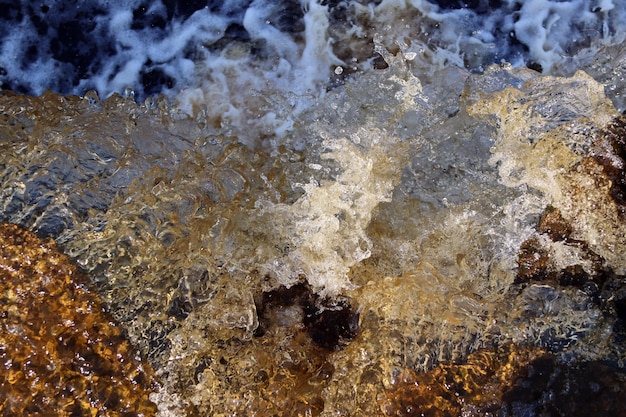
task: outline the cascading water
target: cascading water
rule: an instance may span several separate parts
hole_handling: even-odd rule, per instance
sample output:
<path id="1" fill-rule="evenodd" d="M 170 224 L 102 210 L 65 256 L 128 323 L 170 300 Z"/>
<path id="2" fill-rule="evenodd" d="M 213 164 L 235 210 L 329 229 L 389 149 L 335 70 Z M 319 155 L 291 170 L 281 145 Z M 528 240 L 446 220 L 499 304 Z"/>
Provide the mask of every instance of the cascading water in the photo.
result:
<path id="1" fill-rule="evenodd" d="M 19 224 L 55 241 L 88 275 L 110 313 L 157 372 L 161 385 L 152 396 L 161 416 L 218 415 L 482 415 L 499 411 L 513 415 L 539 415 L 551 406 L 563 415 L 584 415 L 586 404 L 553 397 L 527 401 L 518 390 L 542 366 L 574 383 L 585 378 L 558 366 L 580 369 L 602 362 L 611 381 L 598 382 L 600 388 L 623 387 L 626 293 L 622 282 L 626 273 L 624 67 L 625 5 L 618 1 L 452 2 L 386 0 L 381 2 L 208 2 L 194 10 L 163 3 L 103 2 L 71 10 L 53 2 L 7 8 L 0 52 L 3 88 L 43 95 L 33 97 L 5 91 L 0 96 L 0 221 Z M 89 23 L 95 44 L 83 37 L 61 47 L 62 22 L 79 17 Z M 73 49 L 91 65 L 79 66 L 61 50 Z M 165 95 L 140 100 L 153 93 L 156 84 Z M 430 385 L 436 394 L 423 393 L 420 383 Z M 71 67 L 72 80 L 56 76 Z"/>

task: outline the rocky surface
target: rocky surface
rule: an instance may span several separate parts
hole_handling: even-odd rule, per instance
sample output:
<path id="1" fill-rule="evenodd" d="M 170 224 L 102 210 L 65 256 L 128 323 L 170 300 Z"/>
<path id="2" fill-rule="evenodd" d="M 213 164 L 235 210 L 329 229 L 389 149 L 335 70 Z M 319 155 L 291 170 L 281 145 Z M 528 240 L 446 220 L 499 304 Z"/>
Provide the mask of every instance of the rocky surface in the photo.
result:
<path id="1" fill-rule="evenodd" d="M 18 226 L 4 223 L 0 225 L 0 350 L 0 414 L 4 416 L 153 416 L 157 408 L 148 398 L 155 387 L 154 375 L 150 365 L 142 361 L 140 354 L 124 337 L 121 331 L 103 311 L 103 306 L 74 264 L 62 254 L 51 240 L 43 240 Z"/>
<path id="2" fill-rule="evenodd" d="M 426 416 L 430 417 L 477 416 L 569 416 L 626 416 L 626 402 L 623 395 L 626 389 L 626 375 L 604 364 L 593 362 L 571 365 L 558 362 L 553 355 L 539 349 L 526 347 L 505 346 L 489 350 L 479 350 L 469 355 L 465 364 L 442 364 L 422 375 L 406 369 L 399 370 L 390 381 L 389 387 L 378 400 L 385 416 Z"/>

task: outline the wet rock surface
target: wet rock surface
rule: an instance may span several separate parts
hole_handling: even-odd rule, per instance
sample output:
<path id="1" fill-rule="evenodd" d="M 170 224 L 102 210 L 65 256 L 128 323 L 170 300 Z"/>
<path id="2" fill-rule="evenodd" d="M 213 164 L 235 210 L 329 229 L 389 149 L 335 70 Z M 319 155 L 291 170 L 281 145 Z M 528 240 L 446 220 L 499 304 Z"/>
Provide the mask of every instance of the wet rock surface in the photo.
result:
<path id="1" fill-rule="evenodd" d="M 282 287 L 262 294 L 256 302 L 256 309 L 259 320 L 259 324 L 255 332 L 255 336 L 262 337 L 273 325 L 295 325 L 304 326 L 312 341 L 319 346 L 332 350 L 339 349 L 355 337 L 358 330 L 359 315 L 357 309 L 353 308 L 347 299 L 324 300 L 312 292 L 309 286 L 305 284 L 299 284 L 289 288 Z"/>
<path id="2" fill-rule="evenodd" d="M 0 414 L 7 416 L 46 415 L 65 416 L 154 416 L 157 408 L 148 398 L 156 383 L 151 366 L 141 359 L 141 355 L 125 338 L 122 331 L 103 310 L 103 306 L 78 269 L 57 247 L 51 240 L 43 240 L 18 226 L 2 223 L 0 227 L 0 358 L 2 369 L 0 373 Z"/>
<path id="3" fill-rule="evenodd" d="M 626 405 L 623 394 L 626 389 L 626 374 L 622 371 L 598 362 L 588 362 L 577 364 L 561 364 L 554 356 L 539 349 L 526 347 L 503 346 L 490 350 L 479 350 L 469 355 L 464 364 L 442 364 L 425 374 L 417 374 L 411 370 L 399 369 L 390 381 L 389 387 L 379 401 L 384 416 L 415 416 L 448 417 L 466 415 L 548 416 L 626 416 Z"/>
<path id="4" fill-rule="evenodd" d="M 626 317 L 624 309 L 626 302 L 626 276 L 615 273 L 603 258 L 591 250 L 587 242 L 570 238 L 573 231 L 571 223 L 565 220 L 558 209 L 548 205 L 541 217 L 537 229 L 538 234 L 523 242 L 518 253 L 516 282 L 525 290 L 531 285 L 540 285 L 558 290 L 571 288 L 583 295 L 587 303 L 597 306 L 612 328 L 612 345 L 620 356 L 626 351 L 625 339 Z M 565 265 L 559 264 L 555 249 L 560 245 L 577 251 L 580 263 Z M 543 235 L 547 240 L 542 240 Z"/>
<path id="5" fill-rule="evenodd" d="M 503 395 L 499 413 L 514 416 L 587 416 L 591 415 L 602 416 L 626 416 L 626 403 L 623 395 L 626 389 L 626 375 L 623 370 L 597 361 L 567 364 L 561 363 L 548 354 L 535 359 L 519 372 L 511 387 Z"/>
<path id="6" fill-rule="evenodd" d="M 603 166 L 605 174 L 611 181 L 610 194 L 617 206 L 620 214 L 623 218 L 626 218 L 626 116 L 620 115 L 611 122 L 603 132 L 603 137 L 608 144 L 600 142 L 597 146 L 593 153 L 598 162 Z"/>

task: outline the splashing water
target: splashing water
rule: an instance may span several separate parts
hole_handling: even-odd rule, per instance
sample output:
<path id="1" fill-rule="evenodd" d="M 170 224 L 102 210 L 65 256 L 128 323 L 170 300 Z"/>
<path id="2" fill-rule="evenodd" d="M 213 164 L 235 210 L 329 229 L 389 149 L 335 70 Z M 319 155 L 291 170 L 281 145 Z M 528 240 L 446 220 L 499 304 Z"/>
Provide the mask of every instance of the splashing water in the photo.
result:
<path id="1" fill-rule="evenodd" d="M 16 223 L 55 240 L 90 276 L 111 313 L 154 366 L 163 384 L 153 397 L 162 415 L 229 415 L 291 410 L 317 415 L 376 415 L 387 410 L 380 404 L 405 376 L 432 370 L 445 361 L 462 362 L 474 352 L 511 343 L 546 350 L 563 362 L 601 360 L 621 367 L 624 359 L 623 317 L 626 234 L 623 218 L 623 168 L 624 8 L 622 2 L 502 2 L 495 11 L 485 2 L 460 3 L 386 0 L 378 3 L 210 2 L 191 9 L 157 2 L 150 6 L 118 1 L 70 10 L 54 3 L 14 6 L 1 18 L 15 23 L 15 30 L 2 32 L 2 88 L 38 93 L 49 87 L 82 95 L 62 97 L 49 91 L 35 98 L 6 92 L 1 93 L 0 220 Z M 74 66 L 67 86 L 56 76 L 46 85 L 40 71 L 58 74 L 72 67 L 53 38 L 48 39 L 51 57 L 41 50 L 27 52 L 36 33 L 57 34 L 64 18 L 85 16 L 109 57 L 75 49 L 94 63 L 86 69 Z M 128 86 L 135 89 L 135 96 L 98 99 Z M 327 331 L 337 342 L 316 347 Z M 158 89 L 151 88 L 157 70 L 163 75 Z M 135 103 L 158 91 L 169 94 Z M 56 16 L 44 26 L 42 15 Z M 333 319 L 343 311 L 346 321 Z"/>

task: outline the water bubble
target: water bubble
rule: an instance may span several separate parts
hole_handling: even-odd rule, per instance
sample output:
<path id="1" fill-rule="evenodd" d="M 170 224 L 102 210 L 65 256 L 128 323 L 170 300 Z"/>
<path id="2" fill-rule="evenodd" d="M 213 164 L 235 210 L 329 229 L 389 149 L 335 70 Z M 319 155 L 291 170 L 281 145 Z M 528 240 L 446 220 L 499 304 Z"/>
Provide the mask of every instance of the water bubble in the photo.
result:
<path id="1" fill-rule="evenodd" d="M 135 94 L 135 92 L 133 88 L 128 87 L 124 89 L 124 91 L 123 96 L 126 98 L 134 98 Z"/>

